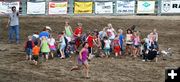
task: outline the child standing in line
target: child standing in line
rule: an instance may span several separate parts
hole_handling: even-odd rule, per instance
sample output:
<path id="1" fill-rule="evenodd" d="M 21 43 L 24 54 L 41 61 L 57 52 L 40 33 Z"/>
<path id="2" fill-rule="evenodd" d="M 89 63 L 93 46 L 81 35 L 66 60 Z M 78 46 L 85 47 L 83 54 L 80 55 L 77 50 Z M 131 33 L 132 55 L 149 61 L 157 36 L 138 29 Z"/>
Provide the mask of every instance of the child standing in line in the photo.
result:
<path id="1" fill-rule="evenodd" d="M 55 47 L 56 42 L 54 38 L 53 38 L 51 34 L 50 37 L 48 40 L 49 48 L 50 48 L 50 52 L 52 59 L 54 57 L 54 53 L 56 50 L 56 45 Z"/>
<path id="2" fill-rule="evenodd" d="M 76 70 L 80 70 L 81 66 L 84 66 L 85 70 L 85 77 L 88 78 L 89 78 L 89 70 L 88 57 L 88 46 L 89 46 L 87 42 L 86 41 L 83 45 L 83 47 L 80 52 L 78 58 L 78 63 L 79 65 L 72 68 L 71 71 Z"/>
<path id="3" fill-rule="evenodd" d="M 122 29 L 119 29 L 118 32 L 120 45 L 121 51 L 121 55 L 123 55 L 124 51 L 124 45 L 123 47 L 124 42 L 124 38 L 123 31 Z"/>
<path id="4" fill-rule="evenodd" d="M 119 37 L 120 36 L 116 35 L 114 40 L 113 40 L 112 44 L 114 48 L 114 51 L 116 58 L 119 54 L 121 57 L 121 51 L 120 44 Z"/>
<path id="5" fill-rule="evenodd" d="M 40 51 L 40 47 L 38 46 L 38 42 L 35 42 L 35 48 L 34 46 L 32 50 L 33 56 L 33 61 L 36 66 L 38 63 L 38 59 Z"/>
<path id="6" fill-rule="evenodd" d="M 127 56 L 129 53 L 132 57 L 133 52 L 132 48 L 133 40 L 133 35 L 131 30 L 129 29 L 127 29 L 126 40 L 126 52 Z"/>
<path id="7" fill-rule="evenodd" d="M 41 42 L 41 52 L 45 57 L 47 61 L 49 57 L 49 55 L 50 49 L 48 43 L 47 38 L 43 36 Z"/>
<path id="8" fill-rule="evenodd" d="M 32 36 L 28 36 L 28 41 L 26 41 L 25 46 L 26 53 L 27 53 L 26 57 L 27 61 L 29 59 L 31 62 L 32 56 L 32 49 L 34 46 L 34 42 L 32 40 Z"/>
<path id="9" fill-rule="evenodd" d="M 139 53 L 140 49 L 139 51 L 140 47 L 139 49 L 140 45 L 140 37 L 137 31 L 134 31 L 133 46 L 134 46 L 133 54 L 135 58 L 138 56 L 139 56 Z"/>
<path id="10" fill-rule="evenodd" d="M 110 50 L 111 46 L 110 48 L 111 44 L 111 40 L 108 39 L 108 37 L 104 37 L 104 45 L 105 43 L 104 48 L 104 52 L 107 58 L 108 58 L 108 57 L 110 54 Z"/>

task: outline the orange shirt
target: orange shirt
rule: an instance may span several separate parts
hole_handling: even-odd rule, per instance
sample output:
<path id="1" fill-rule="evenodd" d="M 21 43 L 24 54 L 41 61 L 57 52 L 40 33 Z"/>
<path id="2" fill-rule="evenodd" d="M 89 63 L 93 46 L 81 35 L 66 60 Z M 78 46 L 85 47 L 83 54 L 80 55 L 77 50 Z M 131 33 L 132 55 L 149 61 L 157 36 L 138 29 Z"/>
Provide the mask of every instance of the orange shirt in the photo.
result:
<path id="1" fill-rule="evenodd" d="M 32 51 L 33 55 L 39 55 L 40 49 L 40 47 L 36 46 L 35 47 L 34 46 Z"/>

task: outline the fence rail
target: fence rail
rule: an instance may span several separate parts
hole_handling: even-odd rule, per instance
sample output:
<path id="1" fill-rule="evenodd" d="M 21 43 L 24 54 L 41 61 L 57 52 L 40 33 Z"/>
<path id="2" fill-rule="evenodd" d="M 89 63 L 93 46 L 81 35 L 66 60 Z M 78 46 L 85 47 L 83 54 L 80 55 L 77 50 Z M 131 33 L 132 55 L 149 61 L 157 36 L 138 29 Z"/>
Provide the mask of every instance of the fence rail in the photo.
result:
<path id="1" fill-rule="evenodd" d="M 180 15 L 180 0 L 8 0 L 8 3 L 6 0 L 0 0 L 0 11 L 4 11 L 9 12 L 10 10 L 11 9 L 7 7 L 14 6 L 20 7 L 19 8 L 20 13 L 25 16 L 30 15 L 73 15 L 110 15 L 114 16 L 121 15 L 165 15 L 163 14 L 170 15 Z M 19 4 L 14 3 L 9 1 L 19 1 Z"/>

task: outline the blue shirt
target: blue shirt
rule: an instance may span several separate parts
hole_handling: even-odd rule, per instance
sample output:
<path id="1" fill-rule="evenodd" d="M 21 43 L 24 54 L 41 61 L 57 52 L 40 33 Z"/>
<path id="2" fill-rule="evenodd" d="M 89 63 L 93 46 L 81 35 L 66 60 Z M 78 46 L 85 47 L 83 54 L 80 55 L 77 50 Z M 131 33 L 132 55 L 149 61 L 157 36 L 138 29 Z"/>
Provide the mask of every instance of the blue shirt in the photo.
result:
<path id="1" fill-rule="evenodd" d="M 44 35 L 47 39 L 49 37 L 49 33 L 45 31 L 42 31 L 39 35 L 40 40 Z"/>
<path id="2" fill-rule="evenodd" d="M 120 34 L 119 39 L 121 48 L 123 46 L 123 42 L 124 36 L 123 34 Z"/>

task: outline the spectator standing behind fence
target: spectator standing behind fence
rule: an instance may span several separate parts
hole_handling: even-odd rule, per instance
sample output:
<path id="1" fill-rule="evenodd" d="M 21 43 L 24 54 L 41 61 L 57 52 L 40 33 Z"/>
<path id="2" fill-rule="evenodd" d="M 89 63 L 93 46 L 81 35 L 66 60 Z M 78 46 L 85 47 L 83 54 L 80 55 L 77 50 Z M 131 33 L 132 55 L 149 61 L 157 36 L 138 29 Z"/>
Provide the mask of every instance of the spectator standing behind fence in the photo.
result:
<path id="1" fill-rule="evenodd" d="M 15 32 L 16 38 L 16 43 L 19 44 L 19 13 L 20 12 L 16 11 L 16 7 L 14 6 L 10 9 L 12 9 L 12 13 L 8 13 L 2 12 L 0 13 L 3 13 L 8 16 L 9 16 L 9 18 L 8 22 L 7 27 L 9 27 L 8 38 L 8 43 L 12 43 L 14 35 Z"/>

